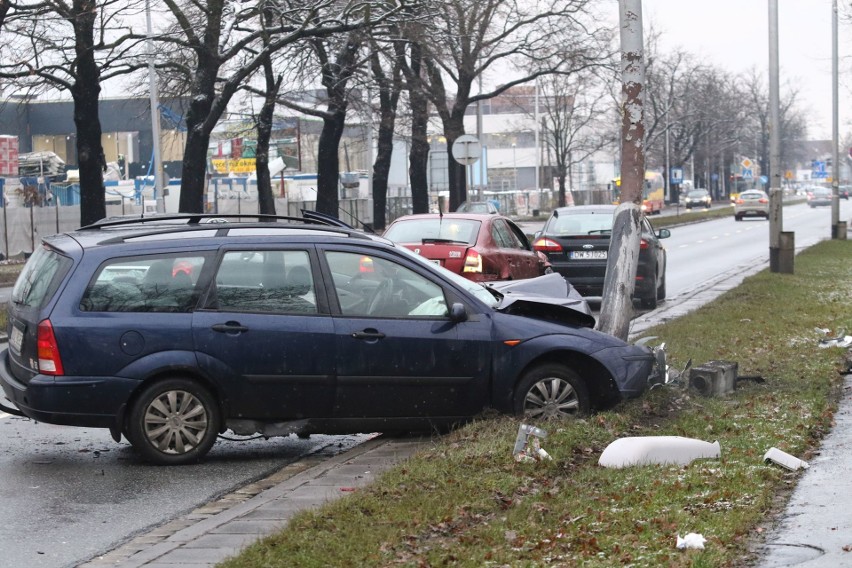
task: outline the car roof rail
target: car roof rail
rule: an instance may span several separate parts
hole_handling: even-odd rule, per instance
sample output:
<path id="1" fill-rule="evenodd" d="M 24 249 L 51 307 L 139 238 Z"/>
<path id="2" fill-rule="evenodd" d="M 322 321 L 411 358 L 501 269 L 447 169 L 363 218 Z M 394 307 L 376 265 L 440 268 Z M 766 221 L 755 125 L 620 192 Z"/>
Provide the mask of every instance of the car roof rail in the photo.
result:
<path id="1" fill-rule="evenodd" d="M 89 225 L 83 226 L 78 230 L 98 230 L 104 228 L 149 223 L 154 224 L 164 221 L 185 221 L 187 226 L 209 224 L 227 223 L 233 221 L 246 220 L 251 219 L 257 222 L 284 221 L 289 221 L 312 225 L 319 225 L 355 229 L 341 221 L 333 222 L 334 218 L 313 212 L 303 210 L 303 214 L 310 213 L 301 217 L 261 214 L 227 214 L 205 213 L 187 213 L 113 217 L 104 218 Z"/>

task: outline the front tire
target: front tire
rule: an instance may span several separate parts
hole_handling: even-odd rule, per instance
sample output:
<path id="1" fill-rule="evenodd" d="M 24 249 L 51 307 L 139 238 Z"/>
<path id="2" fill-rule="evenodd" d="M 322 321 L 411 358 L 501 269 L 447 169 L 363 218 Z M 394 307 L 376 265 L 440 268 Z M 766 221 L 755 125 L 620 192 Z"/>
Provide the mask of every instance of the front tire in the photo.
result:
<path id="1" fill-rule="evenodd" d="M 586 384 L 575 372 L 563 365 L 557 364 L 546 364 L 534 368 L 524 375 L 515 391 L 514 404 L 514 414 L 530 420 L 551 420 L 578 417 L 588 415 L 591 410 L 590 400 Z"/>
<path id="2" fill-rule="evenodd" d="M 220 411 L 212 394 L 197 382 L 189 379 L 173 378 L 156 382 L 145 388 L 132 404 L 126 429 L 127 438 L 136 451 L 146 460 L 159 465 L 181 465 L 200 461 L 208 452 L 216 441 L 220 419 Z"/>

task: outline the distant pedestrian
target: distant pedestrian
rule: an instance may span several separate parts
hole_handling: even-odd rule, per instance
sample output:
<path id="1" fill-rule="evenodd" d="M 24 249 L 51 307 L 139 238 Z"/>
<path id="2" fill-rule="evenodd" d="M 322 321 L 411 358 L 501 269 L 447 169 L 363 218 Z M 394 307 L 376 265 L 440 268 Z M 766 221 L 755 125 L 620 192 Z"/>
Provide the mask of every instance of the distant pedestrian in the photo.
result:
<path id="1" fill-rule="evenodd" d="M 47 206 L 51 206 L 53 203 L 53 197 L 52 190 L 48 189 L 45 196 L 45 201 Z"/>

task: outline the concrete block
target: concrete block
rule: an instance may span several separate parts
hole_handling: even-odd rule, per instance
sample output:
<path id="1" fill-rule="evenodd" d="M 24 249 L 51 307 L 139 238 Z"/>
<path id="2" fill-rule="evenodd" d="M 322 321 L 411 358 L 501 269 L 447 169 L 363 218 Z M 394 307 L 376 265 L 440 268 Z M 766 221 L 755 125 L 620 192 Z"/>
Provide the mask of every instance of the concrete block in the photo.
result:
<path id="1" fill-rule="evenodd" d="M 722 397 L 734 391 L 738 370 L 737 362 L 713 360 L 700 365 L 692 367 L 689 371 L 689 387 L 704 396 Z"/>

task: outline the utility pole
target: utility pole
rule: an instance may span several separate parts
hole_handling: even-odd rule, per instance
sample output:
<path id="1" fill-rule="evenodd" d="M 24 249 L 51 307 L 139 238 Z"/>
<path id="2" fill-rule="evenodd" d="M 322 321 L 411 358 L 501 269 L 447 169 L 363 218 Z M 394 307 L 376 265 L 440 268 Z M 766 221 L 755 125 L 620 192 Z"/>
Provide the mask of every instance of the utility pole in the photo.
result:
<path id="1" fill-rule="evenodd" d="M 833 98 L 832 111 L 832 141 L 833 151 L 832 174 L 831 235 L 831 239 L 845 239 L 845 224 L 841 225 L 839 221 L 839 194 L 840 172 L 839 137 L 839 82 L 838 59 L 838 11 L 837 0 L 833 0 L 832 5 L 832 94 Z"/>
<path id="2" fill-rule="evenodd" d="M 645 133 L 643 109 L 645 70 L 642 25 L 642 0 L 619 0 L 619 12 L 622 83 L 621 180 L 620 204 L 614 215 L 601 308 L 597 329 L 624 340 L 628 338 L 630 321 L 633 314 L 632 296 L 634 292 L 640 246 L 641 199 L 644 181 L 645 159 Z"/>
<path id="3" fill-rule="evenodd" d="M 158 86 L 154 66 L 154 54 L 150 5 L 150 0 L 146 0 L 147 45 L 149 85 L 149 92 L 151 111 L 152 129 L 154 193 L 157 200 L 162 199 L 162 208 L 157 208 L 165 213 L 165 205 L 166 189 L 163 184 L 163 167 L 160 143 L 160 116 Z"/>
<path id="4" fill-rule="evenodd" d="M 769 0 L 769 123 L 770 139 L 769 184 L 770 207 L 769 214 L 769 249 L 770 271 L 776 273 L 793 273 L 794 232 L 783 233 L 783 219 L 780 153 L 780 96 L 779 65 L 778 0 Z"/>

